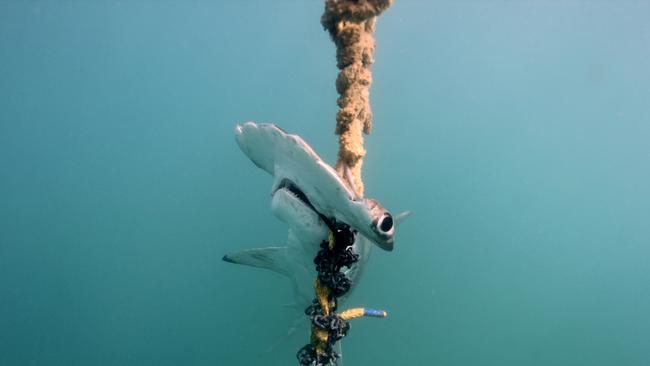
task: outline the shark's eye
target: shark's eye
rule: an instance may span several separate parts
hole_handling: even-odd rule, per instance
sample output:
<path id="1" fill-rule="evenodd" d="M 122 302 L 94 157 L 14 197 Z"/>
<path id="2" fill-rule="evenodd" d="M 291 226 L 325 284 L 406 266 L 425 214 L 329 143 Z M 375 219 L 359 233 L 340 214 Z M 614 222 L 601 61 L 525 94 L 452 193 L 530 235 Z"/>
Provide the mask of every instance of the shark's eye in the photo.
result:
<path id="1" fill-rule="evenodd" d="M 381 220 L 378 225 L 379 229 L 383 232 L 389 232 L 393 227 L 393 219 L 391 215 L 387 213 Z"/>

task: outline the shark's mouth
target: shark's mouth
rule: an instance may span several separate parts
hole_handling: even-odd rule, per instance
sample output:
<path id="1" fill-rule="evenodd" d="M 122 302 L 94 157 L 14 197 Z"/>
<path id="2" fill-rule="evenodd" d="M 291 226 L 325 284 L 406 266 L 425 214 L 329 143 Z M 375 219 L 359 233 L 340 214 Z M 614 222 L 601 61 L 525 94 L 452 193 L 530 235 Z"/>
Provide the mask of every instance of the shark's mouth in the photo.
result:
<path id="1" fill-rule="evenodd" d="M 317 214 L 322 217 L 323 215 L 317 211 L 313 205 L 309 200 L 306 195 L 295 183 L 288 179 L 284 177 L 281 181 L 276 188 L 273 193 L 275 194 L 278 190 L 283 190 L 287 191 L 312 210 Z"/>
<path id="2" fill-rule="evenodd" d="M 299 187 L 299 186 L 289 179 L 283 178 L 272 193 L 275 194 L 279 191 L 282 190 L 294 197 L 315 213 L 323 222 L 335 236 L 347 233 L 351 235 L 345 242 L 348 242 L 350 246 L 354 243 L 356 231 L 357 230 L 351 229 L 349 225 L 338 221 L 333 218 L 329 218 L 323 214 L 319 212 L 309 200 L 307 196 Z"/>

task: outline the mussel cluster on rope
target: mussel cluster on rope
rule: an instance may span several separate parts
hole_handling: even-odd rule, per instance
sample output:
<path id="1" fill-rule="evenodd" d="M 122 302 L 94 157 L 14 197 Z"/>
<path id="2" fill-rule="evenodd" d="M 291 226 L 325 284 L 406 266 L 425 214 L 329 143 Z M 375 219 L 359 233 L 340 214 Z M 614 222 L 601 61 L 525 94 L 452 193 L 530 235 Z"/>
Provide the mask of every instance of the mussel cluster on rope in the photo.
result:
<path id="1" fill-rule="evenodd" d="M 351 282 L 341 270 L 344 266 L 349 268 L 359 260 L 359 255 L 354 252 L 353 247 L 355 237 L 353 232 L 347 224 L 336 224 L 330 234 L 330 241 L 323 241 L 320 250 L 314 260 L 318 274 L 316 285 L 317 297 L 309 307 L 305 310 L 305 314 L 309 316 L 312 326 L 312 341 L 297 352 L 297 357 L 301 365 L 326 365 L 336 362 L 339 356 L 333 349 L 334 344 L 346 335 L 350 327 L 349 323 L 340 316 L 334 313 L 337 308 L 337 298 L 348 292 L 351 286 Z"/>

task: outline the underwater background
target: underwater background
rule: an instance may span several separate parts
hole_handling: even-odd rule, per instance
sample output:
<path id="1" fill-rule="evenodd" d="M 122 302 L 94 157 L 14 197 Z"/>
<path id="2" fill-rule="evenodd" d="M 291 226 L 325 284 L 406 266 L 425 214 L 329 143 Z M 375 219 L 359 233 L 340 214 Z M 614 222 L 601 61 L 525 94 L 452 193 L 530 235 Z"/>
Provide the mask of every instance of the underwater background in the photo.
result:
<path id="1" fill-rule="evenodd" d="M 284 243 L 287 227 L 273 216 L 268 203 L 272 179 L 243 156 L 233 138 L 234 124 L 242 121 L 273 122 L 303 137 L 328 163 L 336 160 L 335 48 L 320 24 L 322 1 L 282 1 L 159 2 L 149 1 L 0 1 L 0 365 L 291 365 L 308 336 L 300 332 L 280 342 L 296 315 L 282 305 L 292 301 L 288 281 L 273 273 L 221 262 L 226 252 Z M 415 1 L 399 0 L 378 19 L 372 100 L 375 130 L 366 140 L 364 175 L 367 196 L 376 198 L 395 213 L 410 209 L 413 214 L 398 230 L 394 252 L 375 249 L 364 277 L 344 307 L 369 306 L 389 310 L 389 319 L 357 319 L 343 345 L 345 365 L 650 365 L 650 1 Z"/>

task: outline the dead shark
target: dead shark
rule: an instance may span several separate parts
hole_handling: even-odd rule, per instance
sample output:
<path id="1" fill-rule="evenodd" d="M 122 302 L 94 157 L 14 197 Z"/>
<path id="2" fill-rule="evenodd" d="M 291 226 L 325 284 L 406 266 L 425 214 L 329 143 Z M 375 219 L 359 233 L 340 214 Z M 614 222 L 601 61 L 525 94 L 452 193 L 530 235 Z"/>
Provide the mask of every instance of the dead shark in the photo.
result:
<path id="1" fill-rule="evenodd" d="M 296 135 L 289 134 L 274 124 L 259 124 L 249 122 L 235 126 L 235 135 L 238 145 L 254 164 L 274 177 L 271 193 L 271 206 L 273 214 L 290 226 L 286 246 L 251 249 L 228 254 L 223 257 L 224 261 L 272 270 L 287 277 L 291 282 L 295 296 L 295 307 L 302 311 L 309 305 L 314 297 L 314 282 L 316 275 L 313 261 L 323 241 L 327 239 L 332 222 L 343 222 L 357 232 L 353 248 L 360 256 L 360 260 L 344 272 L 354 285 L 358 280 L 368 260 L 373 243 L 382 249 L 389 251 L 394 249 L 395 222 L 408 214 L 402 214 L 395 218 L 376 200 L 357 197 L 349 179 L 344 179 L 330 166 L 324 162 L 303 139 Z"/>

